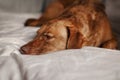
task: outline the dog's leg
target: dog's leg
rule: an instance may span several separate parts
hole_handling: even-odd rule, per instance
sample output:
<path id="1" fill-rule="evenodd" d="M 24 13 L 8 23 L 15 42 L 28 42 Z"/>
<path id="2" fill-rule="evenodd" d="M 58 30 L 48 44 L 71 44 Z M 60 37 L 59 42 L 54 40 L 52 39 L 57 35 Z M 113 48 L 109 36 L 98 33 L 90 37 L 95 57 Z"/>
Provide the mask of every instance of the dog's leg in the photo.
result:
<path id="1" fill-rule="evenodd" d="M 117 49 L 117 43 L 116 39 L 112 38 L 114 39 L 109 40 L 104 43 L 103 43 L 101 47 L 103 48 L 112 49 Z"/>
<path id="2" fill-rule="evenodd" d="M 31 18 L 27 20 L 24 24 L 26 26 L 40 26 L 39 21 L 36 19 Z"/>
<path id="3" fill-rule="evenodd" d="M 29 19 L 25 22 L 25 26 L 40 26 L 45 23 L 52 19 L 56 18 L 57 17 L 61 14 L 62 14 L 62 13 L 64 10 L 64 6 L 60 1 L 56 0 L 56 1 L 52 3 L 49 5 L 48 6 L 43 13 L 43 15 L 38 19 Z"/>

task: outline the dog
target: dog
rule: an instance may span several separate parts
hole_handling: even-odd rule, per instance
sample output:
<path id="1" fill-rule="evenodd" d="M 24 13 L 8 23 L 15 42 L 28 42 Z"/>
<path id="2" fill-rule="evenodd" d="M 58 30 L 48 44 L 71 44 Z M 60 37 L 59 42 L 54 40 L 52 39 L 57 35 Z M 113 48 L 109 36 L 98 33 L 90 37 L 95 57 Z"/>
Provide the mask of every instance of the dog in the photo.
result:
<path id="1" fill-rule="evenodd" d="M 62 50 L 69 49 L 79 49 L 85 46 L 91 46 L 105 48 L 112 49 L 116 49 L 117 47 L 117 41 L 113 35 L 112 31 L 111 30 L 110 23 L 105 12 L 105 9 L 102 3 L 96 0 L 74 0 L 72 4 L 65 8 L 63 12 L 56 16 L 54 16 L 53 20 L 52 18 L 43 24 L 42 25 L 40 29 L 38 30 L 37 35 L 33 40 L 21 47 L 20 51 L 24 54 L 36 55 L 45 54 L 49 53 L 50 52 Z M 34 24 L 33 26 L 35 26 Z M 43 15 L 44 17 L 44 14 Z"/>

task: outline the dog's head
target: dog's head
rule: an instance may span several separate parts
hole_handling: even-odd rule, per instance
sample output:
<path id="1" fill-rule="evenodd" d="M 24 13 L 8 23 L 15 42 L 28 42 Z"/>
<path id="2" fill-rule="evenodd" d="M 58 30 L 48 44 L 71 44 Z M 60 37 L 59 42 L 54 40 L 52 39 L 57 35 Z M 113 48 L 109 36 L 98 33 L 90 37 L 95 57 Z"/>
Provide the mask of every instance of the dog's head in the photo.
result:
<path id="1" fill-rule="evenodd" d="M 62 50 L 67 49 L 75 48 L 79 48 L 81 47 L 80 43 L 81 45 L 81 39 L 80 41 L 81 35 L 76 27 L 75 27 L 70 23 L 66 21 L 58 20 L 60 21 L 53 21 L 48 23 L 44 25 L 38 30 L 37 35 L 34 40 L 23 46 L 20 51 L 24 54 L 32 54 L 34 55 L 39 54 L 43 54 L 47 52 Z"/>

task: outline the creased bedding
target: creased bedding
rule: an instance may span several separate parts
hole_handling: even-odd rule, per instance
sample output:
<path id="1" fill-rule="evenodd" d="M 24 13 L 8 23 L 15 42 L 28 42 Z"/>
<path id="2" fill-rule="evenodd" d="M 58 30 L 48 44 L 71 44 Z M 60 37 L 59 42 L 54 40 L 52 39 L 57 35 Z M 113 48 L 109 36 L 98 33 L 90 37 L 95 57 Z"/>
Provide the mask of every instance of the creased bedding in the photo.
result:
<path id="1" fill-rule="evenodd" d="M 40 29 L 38 28 L 26 27 L 25 28 L 23 24 L 28 17 L 37 17 L 37 14 L 36 15 L 36 16 L 35 16 L 31 14 L 22 14 L 6 13 L 0 13 L 0 54 L 2 55 L 6 55 L 7 53 L 7 56 L 10 52 L 15 51 L 17 50 L 18 52 L 19 47 L 24 44 L 28 41 L 30 40 L 35 36 L 37 29 Z"/>
<path id="2" fill-rule="evenodd" d="M 112 50 L 96 48 L 92 47 L 85 47 L 81 49 L 70 50 L 66 50 L 57 52 L 55 52 L 45 55 L 34 56 L 24 55 L 20 54 L 19 50 L 20 46 L 21 46 L 26 43 L 32 39 L 33 39 L 36 34 L 36 31 L 40 28 L 34 27 L 24 27 L 23 23 L 24 23 L 27 18 L 32 17 L 37 17 L 40 15 L 38 14 L 23 14 L 7 13 L 4 12 L 0 13 L 0 80 L 120 80 L 120 51 L 116 50 Z"/>
<path id="3" fill-rule="evenodd" d="M 120 80 L 120 53 L 119 51 L 105 50 L 97 48 L 87 47 L 86 48 L 73 50 L 68 50 L 56 52 L 50 54 L 37 56 L 33 56 L 21 55 L 11 54 L 11 56 L 1 56 L 0 59 L 0 80 Z"/>

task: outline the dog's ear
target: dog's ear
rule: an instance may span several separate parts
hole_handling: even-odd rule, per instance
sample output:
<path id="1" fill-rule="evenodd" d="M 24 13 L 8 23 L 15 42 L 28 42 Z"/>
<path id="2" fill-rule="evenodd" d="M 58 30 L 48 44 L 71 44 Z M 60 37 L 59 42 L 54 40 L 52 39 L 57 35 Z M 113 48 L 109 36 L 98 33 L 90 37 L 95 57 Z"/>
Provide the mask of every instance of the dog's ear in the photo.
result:
<path id="1" fill-rule="evenodd" d="M 79 30 L 74 26 L 70 27 L 67 27 L 68 35 L 67 48 L 68 49 L 77 49 L 82 47 L 83 39 L 83 37 Z"/>

